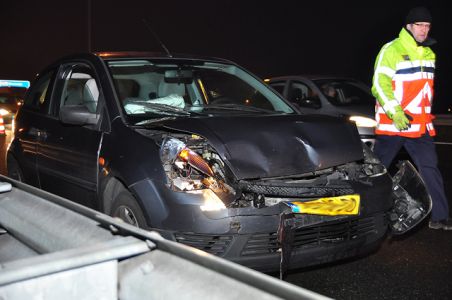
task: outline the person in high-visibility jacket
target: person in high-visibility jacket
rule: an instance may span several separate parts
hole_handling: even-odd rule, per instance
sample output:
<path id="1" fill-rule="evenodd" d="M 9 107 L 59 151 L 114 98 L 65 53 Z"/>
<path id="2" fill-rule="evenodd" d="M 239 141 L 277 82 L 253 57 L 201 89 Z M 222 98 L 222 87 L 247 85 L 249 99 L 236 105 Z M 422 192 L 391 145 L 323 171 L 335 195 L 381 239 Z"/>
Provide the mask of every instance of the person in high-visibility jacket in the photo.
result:
<path id="1" fill-rule="evenodd" d="M 429 35 L 432 19 L 430 12 L 424 7 L 417 7 L 410 10 L 405 21 L 405 25 L 401 30 L 398 37 L 382 47 L 376 59 L 373 80 L 372 93 L 376 98 L 376 142 L 373 151 L 385 166 L 389 167 L 399 150 L 404 147 L 416 165 L 426 185 L 433 203 L 429 227 L 433 229 L 452 230 L 452 221 L 449 216 L 448 200 L 445 194 L 443 180 L 437 165 L 437 156 L 433 139 L 436 134 L 432 121 L 434 117 L 431 112 L 433 93 L 435 62 L 435 54 L 430 47 L 435 42 Z"/>

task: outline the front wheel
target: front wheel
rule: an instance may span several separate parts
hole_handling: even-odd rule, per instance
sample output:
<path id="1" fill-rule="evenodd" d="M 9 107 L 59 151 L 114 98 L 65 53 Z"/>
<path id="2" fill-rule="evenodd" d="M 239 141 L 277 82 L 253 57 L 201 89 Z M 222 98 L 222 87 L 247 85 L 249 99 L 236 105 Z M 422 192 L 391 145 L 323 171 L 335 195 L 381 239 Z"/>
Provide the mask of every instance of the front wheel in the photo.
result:
<path id="1" fill-rule="evenodd" d="M 113 202 L 111 213 L 112 217 L 117 217 L 127 223 L 140 228 L 146 229 L 147 227 L 146 221 L 143 213 L 141 208 L 131 193 L 126 190 L 124 190 L 117 194 Z"/>

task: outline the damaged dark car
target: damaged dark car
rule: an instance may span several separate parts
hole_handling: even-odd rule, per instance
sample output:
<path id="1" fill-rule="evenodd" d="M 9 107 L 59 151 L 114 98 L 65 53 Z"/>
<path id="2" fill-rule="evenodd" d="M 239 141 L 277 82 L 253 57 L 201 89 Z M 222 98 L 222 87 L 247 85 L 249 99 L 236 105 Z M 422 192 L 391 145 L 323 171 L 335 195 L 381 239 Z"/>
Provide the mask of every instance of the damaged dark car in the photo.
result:
<path id="1" fill-rule="evenodd" d="M 158 231 L 166 238 L 188 245 L 262 271 L 271 271 L 320 264 L 362 254 L 376 249 L 389 232 L 404 233 L 422 220 L 431 208 L 431 202 L 417 173 L 410 164 L 403 164 L 399 173 L 393 178 L 362 142 L 354 124 L 335 117 L 316 115 L 300 115 L 294 108 L 256 77 L 228 60 L 187 56 L 168 56 L 149 53 L 125 53 L 110 52 L 76 55 L 59 60 L 40 73 L 32 85 L 17 116 L 15 134 L 7 154 L 8 176 L 117 217 L 139 227 Z"/>

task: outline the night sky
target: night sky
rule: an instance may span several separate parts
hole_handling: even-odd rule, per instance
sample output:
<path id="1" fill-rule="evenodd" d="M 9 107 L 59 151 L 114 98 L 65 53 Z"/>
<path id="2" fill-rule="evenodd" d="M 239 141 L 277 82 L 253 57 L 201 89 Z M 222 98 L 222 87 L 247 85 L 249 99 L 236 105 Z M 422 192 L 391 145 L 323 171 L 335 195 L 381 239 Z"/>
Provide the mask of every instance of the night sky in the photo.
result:
<path id="1" fill-rule="evenodd" d="M 226 58 L 238 63 L 262 78 L 279 75 L 302 74 L 333 74 L 355 77 L 370 85 L 375 57 L 382 45 L 398 35 L 409 8 L 420 4 L 432 10 L 433 24 L 430 35 L 438 40 L 438 44 L 432 47 L 437 54 L 437 67 L 434 112 L 443 113 L 452 105 L 451 76 L 447 74 L 452 72 L 452 48 L 451 44 L 452 14 L 445 6 L 445 1 L 336 1 L 331 3 L 324 1 L 213 1 L 165 1 L 137 0 L 116 1 L 98 0 L 59 1 L 55 0 L 28 1 L 20 0 L 0 0 L 0 79 L 21 79 L 32 80 L 35 74 L 49 63 L 64 55 L 85 51 L 136 50 L 163 51 L 142 20 L 146 19 L 170 51 L 174 53 L 185 53 Z"/>

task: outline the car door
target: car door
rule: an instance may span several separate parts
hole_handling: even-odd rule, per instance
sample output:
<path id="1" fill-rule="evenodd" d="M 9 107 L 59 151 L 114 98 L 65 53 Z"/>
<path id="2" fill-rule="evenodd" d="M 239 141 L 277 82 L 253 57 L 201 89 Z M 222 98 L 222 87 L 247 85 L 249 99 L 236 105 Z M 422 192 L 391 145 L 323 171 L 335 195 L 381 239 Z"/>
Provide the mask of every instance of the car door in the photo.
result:
<path id="1" fill-rule="evenodd" d="M 56 80 L 52 105 L 52 118 L 47 118 L 41 126 L 38 148 L 37 166 L 40 180 L 41 188 L 69 199 L 97 209 L 97 195 L 98 153 L 102 135 L 99 124 L 93 125 L 75 125 L 63 124 L 58 115 L 60 108 L 64 106 L 84 107 L 89 113 L 99 114 L 101 110 L 100 100 L 102 94 L 97 76 L 93 68 L 89 64 L 82 62 L 73 62 L 62 65 Z"/>
<path id="2" fill-rule="evenodd" d="M 40 132 L 41 126 L 49 116 L 51 93 L 54 84 L 56 69 L 52 68 L 44 72 L 37 77 L 27 94 L 22 107 L 18 112 L 15 124 L 15 136 L 8 150 L 8 174 L 29 184 L 39 187 L 39 177 L 37 173 L 37 150 L 40 137 Z M 15 174 L 9 174 L 12 172 L 19 172 L 11 165 L 17 163 L 23 178 Z"/>

